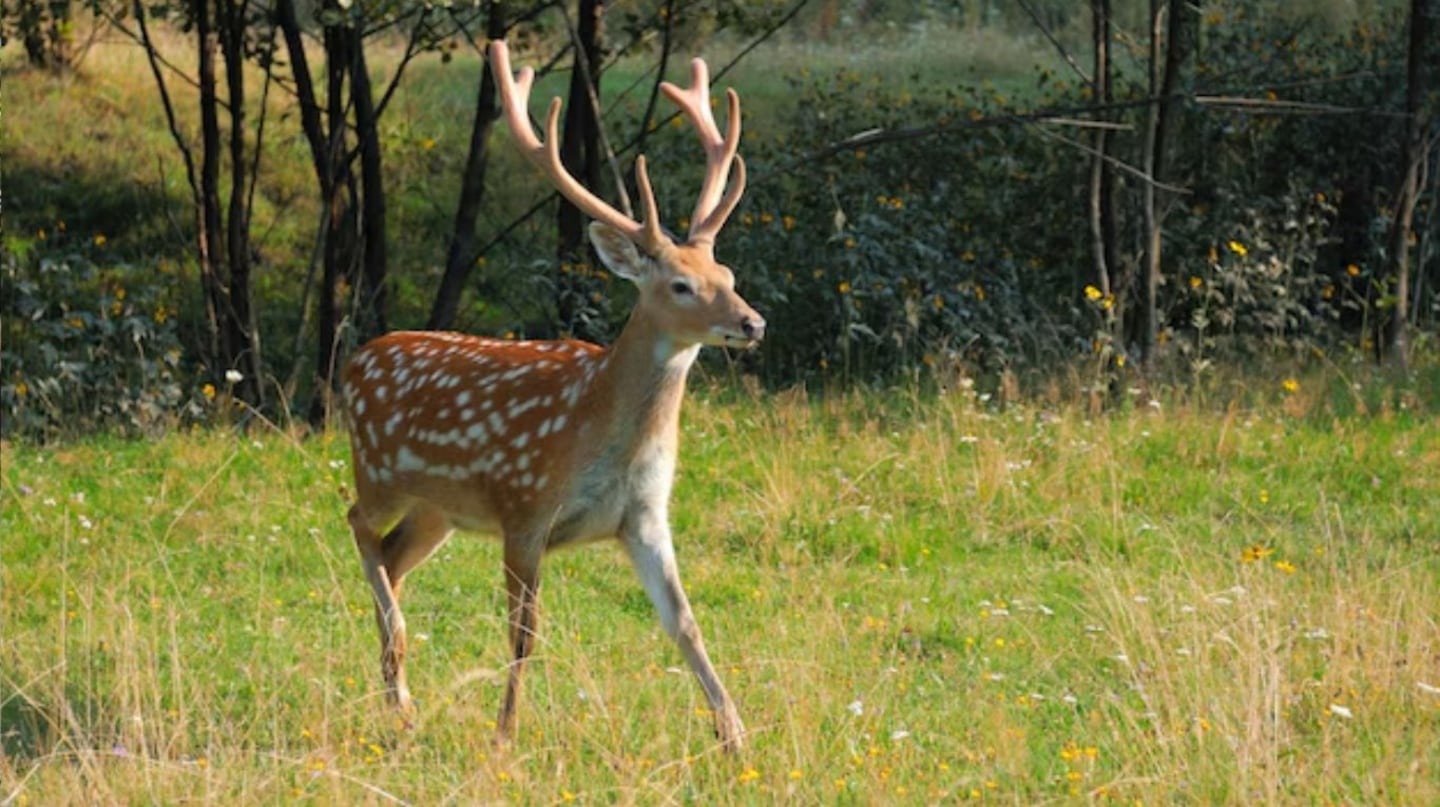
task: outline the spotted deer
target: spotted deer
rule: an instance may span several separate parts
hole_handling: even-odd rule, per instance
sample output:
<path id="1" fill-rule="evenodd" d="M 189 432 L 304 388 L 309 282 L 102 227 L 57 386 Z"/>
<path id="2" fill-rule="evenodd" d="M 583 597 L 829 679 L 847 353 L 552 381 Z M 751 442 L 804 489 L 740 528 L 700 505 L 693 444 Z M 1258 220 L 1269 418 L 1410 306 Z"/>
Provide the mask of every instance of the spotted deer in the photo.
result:
<path id="1" fill-rule="evenodd" d="M 723 747 L 739 749 L 745 732 L 737 710 L 710 661 L 678 574 L 668 514 L 678 439 L 678 420 L 688 373 L 702 345 L 751 347 L 762 339 L 766 322 L 735 291 L 732 271 L 714 259 L 715 238 L 743 194 L 746 171 L 737 151 L 740 134 L 739 97 L 729 89 L 727 130 L 723 137 L 711 113 L 706 65 L 696 58 L 689 89 L 661 85 L 697 130 L 706 155 L 706 170 L 685 240 L 662 231 L 643 155 L 636 158 L 635 172 L 645 219 L 638 222 L 596 197 L 567 172 L 558 154 L 559 97 L 550 105 L 543 142 L 533 130 L 527 110 L 533 70 L 512 74 L 505 41 L 495 41 L 488 50 L 509 130 L 525 155 L 566 198 L 595 220 L 588 229 L 592 244 L 609 270 L 639 286 L 638 300 L 620 336 L 608 349 L 580 341 L 508 341 L 451 333 L 396 331 L 359 348 L 346 368 L 344 382 L 357 500 L 347 515 L 374 596 L 386 696 L 407 718 L 413 710 L 405 676 L 406 629 L 400 603 L 403 579 L 458 529 L 497 533 L 503 540 L 503 563 L 508 596 L 509 638 L 514 654 L 497 723 L 499 741 L 513 736 L 522 670 L 535 642 L 541 561 L 546 550 L 612 537 L 623 544 L 668 635 L 675 641 L 707 696 Z"/>

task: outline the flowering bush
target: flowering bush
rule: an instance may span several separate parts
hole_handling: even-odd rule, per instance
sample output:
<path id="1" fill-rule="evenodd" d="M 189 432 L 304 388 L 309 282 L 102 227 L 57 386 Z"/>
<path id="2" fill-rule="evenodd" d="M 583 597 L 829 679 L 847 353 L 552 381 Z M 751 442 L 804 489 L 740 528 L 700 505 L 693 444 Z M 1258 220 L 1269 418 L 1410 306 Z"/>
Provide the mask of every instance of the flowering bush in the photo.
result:
<path id="1" fill-rule="evenodd" d="M 103 426 L 142 432 L 203 414 L 207 397 L 203 390 L 187 391 L 172 289 L 136 267 L 121 264 L 102 269 L 81 254 L 38 255 L 33 243 L 9 242 L 0 269 L 0 316 L 5 329 L 0 365 L 0 429 L 4 436 L 42 437 Z"/>

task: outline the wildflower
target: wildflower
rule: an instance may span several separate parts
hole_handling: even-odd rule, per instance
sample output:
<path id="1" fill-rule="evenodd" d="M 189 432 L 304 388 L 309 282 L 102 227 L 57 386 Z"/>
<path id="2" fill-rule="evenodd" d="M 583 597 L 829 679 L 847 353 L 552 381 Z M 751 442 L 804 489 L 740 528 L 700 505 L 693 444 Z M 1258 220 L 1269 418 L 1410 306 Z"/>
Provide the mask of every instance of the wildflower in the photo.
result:
<path id="1" fill-rule="evenodd" d="M 430 150 L 434 148 L 437 142 L 432 138 L 425 138 L 421 144 L 422 148 L 426 150 Z"/>
<path id="2" fill-rule="evenodd" d="M 856 245 L 856 240 L 852 237 L 848 237 L 844 240 L 843 244 L 846 249 L 854 249 Z"/>
<path id="3" fill-rule="evenodd" d="M 1200 277 L 1191 275 L 1189 279 L 1189 286 L 1193 289 L 1198 289 L 1202 287 L 1203 281 Z"/>
<path id="4" fill-rule="evenodd" d="M 1231 239 L 1227 244 L 1228 249 L 1233 253 L 1241 257 L 1245 257 L 1248 253 L 1248 248 L 1242 243 Z"/>
<path id="5" fill-rule="evenodd" d="M 22 398 L 26 397 L 29 391 L 28 384 L 22 381 L 16 384 L 15 389 L 15 393 L 17 397 Z"/>
<path id="6" fill-rule="evenodd" d="M 743 784 L 751 782 L 760 778 L 759 772 L 753 767 L 748 767 L 737 777 L 737 781 Z"/>
<path id="7" fill-rule="evenodd" d="M 1299 382 L 1293 378 L 1286 378 L 1281 383 L 1283 390 L 1288 393 L 1294 393 L 1299 391 Z"/>
<path id="8" fill-rule="evenodd" d="M 225 379 L 229 384 L 237 384 L 244 380 L 244 375 L 239 371 L 234 369 L 226 370 Z"/>
<path id="9" fill-rule="evenodd" d="M 841 295 L 849 294 L 852 289 L 852 287 L 849 281 L 841 281 L 836 288 Z"/>
<path id="10" fill-rule="evenodd" d="M 762 212 L 760 216 L 760 222 L 767 225 L 773 222 L 774 218 L 773 214 L 769 212 Z"/>
<path id="11" fill-rule="evenodd" d="M 794 781 L 802 780 L 804 775 L 802 770 L 798 769 L 792 769 L 789 774 L 789 778 Z"/>
<path id="12" fill-rule="evenodd" d="M 107 239 L 105 235 L 97 233 L 94 237 L 93 240 L 94 245 L 98 247 L 103 247 L 107 243 Z"/>
<path id="13" fill-rule="evenodd" d="M 1261 489 L 1258 494 L 1258 498 L 1261 504 L 1269 504 L 1270 496 L 1267 489 Z"/>
<path id="14" fill-rule="evenodd" d="M 1346 266 L 1345 271 L 1348 276 L 1353 278 L 1359 276 L 1360 270 L 1356 264 L 1352 263 Z"/>
<path id="15" fill-rule="evenodd" d="M 973 262 L 977 259 L 975 253 L 971 250 L 966 249 L 962 254 L 961 257 L 963 261 L 968 262 Z"/>
<path id="16" fill-rule="evenodd" d="M 1096 287 L 1092 285 L 1087 285 L 1084 290 L 1085 297 L 1092 301 L 1098 301 L 1105 295 Z"/>
<path id="17" fill-rule="evenodd" d="M 1242 550 L 1241 558 L 1244 563 L 1251 563 L 1263 559 L 1273 554 L 1275 549 L 1257 544 L 1249 546 Z"/>
<path id="18" fill-rule="evenodd" d="M 978 300 L 983 301 L 986 299 L 986 293 L 983 287 L 979 284 L 975 284 L 973 288 L 973 293 Z"/>
<path id="19" fill-rule="evenodd" d="M 932 304 L 934 309 L 938 311 L 944 309 L 944 298 L 938 294 L 933 297 Z"/>
<path id="20" fill-rule="evenodd" d="M 1276 569 L 1286 574 L 1292 574 L 1296 571 L 1296 567 L 1291 563 L 1285 560 L 1275 561 L 1274 565 Z"/>
<path id="21" fill-rule="evenodd" d="M 213 384 L 207 383 L 202 388 L 202 393 L 207 400 L 214 400 L 216 393 L 216 389 Z"/>
<path id="22" fill-rule="evenodd" d="M 1354 717 L 1352 710 L 1344 706 L 1337 704 L 1331 704 L 1329 708 L 1329 713 L 1341 718 L 1350 719 Z"/>
<path id="23" fill-rule="evenodd" d="M 793 216 L 788 215 L 784 215 L 781 220 L 784 230 L 789 231 L 793 230 L 795 225 L 795 220 Z"/>

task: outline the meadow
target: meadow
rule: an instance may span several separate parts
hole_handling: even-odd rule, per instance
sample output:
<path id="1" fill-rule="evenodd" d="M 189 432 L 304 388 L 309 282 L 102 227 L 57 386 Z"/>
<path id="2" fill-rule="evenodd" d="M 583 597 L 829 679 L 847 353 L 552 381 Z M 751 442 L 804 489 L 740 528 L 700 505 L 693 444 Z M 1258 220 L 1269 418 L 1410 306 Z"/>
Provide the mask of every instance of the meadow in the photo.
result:
<path id="1" fill-rule="evenodd" d="M 1425 386 L 1335 371 L 1325 376 L 1132 396 L 1103 414 L 1063 396 L 1002 402 L 959 382 L 946 391 L 754 394 L 700 378 L 687 406 L 673 514 L 682 571 L 709 646 L 751 732 L 738 756 L 718 750 L 704 700 L 618 549 L 605 543 L 551 555 L 545 570 L 540 643 L 522 696 L 519 739 L 508 749 L 491 743 L 506 658 L 497 542 L 460 533 L 412 577 L 407 592 L 417 724 L 404 731 L 383 705 L 369 595 L 344 519 L 351 469 L 342 431 L 304 437 L 290 428 L 202 429 L 140 441 L 98 436 L 47 446 L 3 444 L 0 496 L 0 803 L 303 803 L 326 804 L 798 803 L 1437 804 L 1440 789 L 1440 424 Z"/>

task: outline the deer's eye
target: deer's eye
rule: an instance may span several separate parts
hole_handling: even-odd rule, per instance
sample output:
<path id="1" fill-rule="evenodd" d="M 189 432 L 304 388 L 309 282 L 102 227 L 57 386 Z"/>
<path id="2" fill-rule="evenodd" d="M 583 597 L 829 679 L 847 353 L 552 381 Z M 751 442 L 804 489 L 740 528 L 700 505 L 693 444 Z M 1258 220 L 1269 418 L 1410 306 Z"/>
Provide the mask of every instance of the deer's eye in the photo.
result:
<path id="1" fill-rule="evenodd" d="M 678 296 L 688 296 L 694 294 L 694 287 L 687 281 L 678 279 L 673 281 L 670 286 L 673 293 Z"/>

